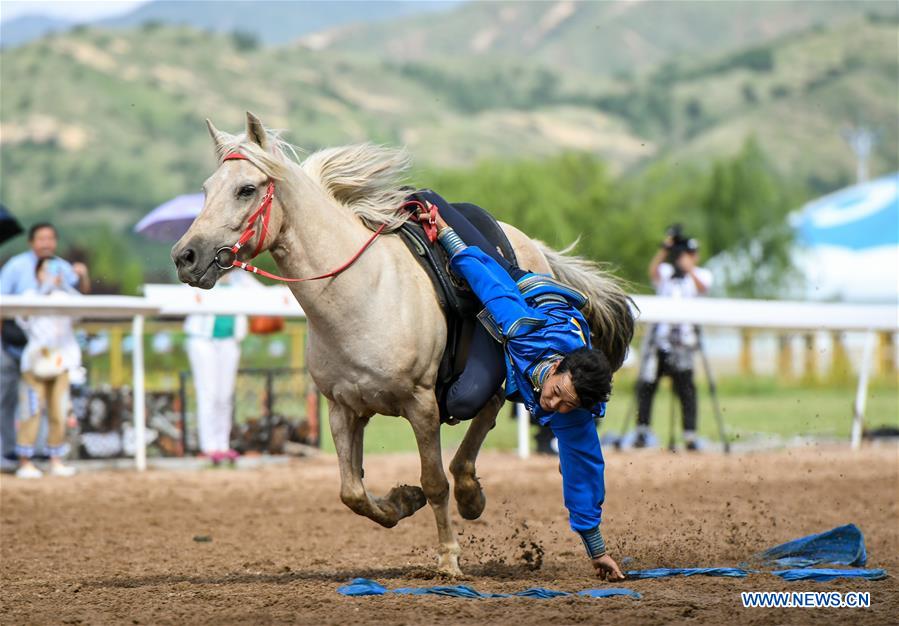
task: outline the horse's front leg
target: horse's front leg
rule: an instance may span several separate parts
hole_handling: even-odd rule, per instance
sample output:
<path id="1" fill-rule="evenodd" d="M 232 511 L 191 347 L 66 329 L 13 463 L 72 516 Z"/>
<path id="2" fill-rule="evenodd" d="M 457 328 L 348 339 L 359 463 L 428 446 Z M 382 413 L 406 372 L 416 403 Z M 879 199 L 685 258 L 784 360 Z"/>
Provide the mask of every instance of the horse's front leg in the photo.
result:
<path id="1" fill-rule="evenodd" d="M 460 515 L 465 519 L 472 520 L 479 518 L 485 508 L 486 500 L 476 474 L 476 458 L 488 433 L 495 425 L 497 415 L 504 401 L 501 395 L 497 394 L 487 404 L 473 419 L 450 465 L 450 470 L 454 478 L 454 493 Z"/>
<path id="2" fill-rule="evenodd" d="M 372 497 L 365 488 L 362 477 L 362 457 L 363 435 L 367 418 L 355 414 L 347 407 L 331 400 L 329 418 L 331 431 L 337 453 L 341 482 L 340 496 L 343 503 L 356 513 L 369 518 L 385 527 L 393 527 L 402 519 L 411 515 L 425 505 L 425 497 L 421 487 L 404 485 L 395 487 L 383 498 Z"/>
<path id="3" fill-rule="evenodd" d="M 443 468 L 441 452 L 439 410 L 432 390 L 416 394 L 415 406 L 406 415 L 414 431 L 420 456 L 421 470 L 421 484 L 425 495 L 434 512 L 438 531 L 439 548 L 438 569 L 441 573 L 454 577 L 463 576 L 459 566 L 460 549 L 453 532 L 449 503 L 449 483 Z"/>

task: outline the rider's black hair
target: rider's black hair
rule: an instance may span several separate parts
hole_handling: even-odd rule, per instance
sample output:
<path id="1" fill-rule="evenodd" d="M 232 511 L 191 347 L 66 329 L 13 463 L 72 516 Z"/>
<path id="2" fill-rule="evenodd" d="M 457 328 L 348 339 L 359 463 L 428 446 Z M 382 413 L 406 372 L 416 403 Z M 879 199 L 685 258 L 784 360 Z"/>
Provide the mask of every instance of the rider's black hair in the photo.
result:
<path id="1" fill-rule="evenodd" d="M 555 373 L 559 374 L 570 372 L 572 381 L 580 403 L 581 407 L 591 409 L 599 402 L 609 402 L 612 386 L 612 369 L 608 359 L 601 350 L 584 347 L 566 355 L 560 363 Z"/>

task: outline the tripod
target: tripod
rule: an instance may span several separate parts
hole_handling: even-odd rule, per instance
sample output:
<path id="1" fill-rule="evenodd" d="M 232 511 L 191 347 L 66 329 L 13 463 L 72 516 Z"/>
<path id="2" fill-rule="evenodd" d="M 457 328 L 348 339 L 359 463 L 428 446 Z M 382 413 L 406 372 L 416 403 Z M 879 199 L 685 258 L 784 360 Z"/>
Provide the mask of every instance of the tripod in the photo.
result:
<path id="1" fill-rule="evenodd" d="M 705 348 L 701 329 L 697 324 L 694 328 L 697 340 L 697 348 L 700 353 L 704 371 L 708 383 L 713 406 L 713 410 L 721 443 L 726 454 L 730 454 L 730 443 L 726 435 L 726 431 L 718 397 L 716 383 Z M 625 414 L 622 426 L 622 438 L 628 430 L 632 422 L 636 417 L 638 400 L 635 393 Z M 675 439 L 676 433 L 674 399 L 674 390 L 672 394 L 669 416 L 670 424 L 668 446 L 669 450 L 675 450 Z M 647 338 L 643 350 L 642 359 L 651 351 L 655 349 L 655 326 Z M 622 445 L 621 437 L 615 443 L 616 449 L 621 449 Z"/>
<path id="2" fill-rule="evenodd" d="M 721 442 L 725 453 L 730 454 L 730 443 L 726 436 L 725 427 L 718 399 L 716 383 L 712 372 L 707 354 L 704 345 L 702 331 L 700 327 L 696 324 L 695 329 L 697 340 L 697 344 L 708 384 L 713 405 L 713 409 Z"/>

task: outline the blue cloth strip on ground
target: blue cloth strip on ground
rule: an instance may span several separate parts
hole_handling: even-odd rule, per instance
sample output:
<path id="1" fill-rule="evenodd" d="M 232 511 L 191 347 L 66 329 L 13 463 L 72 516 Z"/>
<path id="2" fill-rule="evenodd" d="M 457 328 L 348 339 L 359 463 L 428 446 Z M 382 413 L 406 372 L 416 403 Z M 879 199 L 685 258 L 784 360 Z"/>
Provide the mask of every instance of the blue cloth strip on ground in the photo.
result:
<path id="1" fill-rule="evenodd" d="M 853 566 L 865 566 L 867 559 L 864 538 L 859 528 L 852 523 L 828 531 L 794 540 L 771 548 L 756 556 L 756 560 L 768 565 L 775 565 L 785 567 L 807 567 L 820 564 L 829 564 Z"/>
<path id="2" fill-rule="evenodd" d="M 712 568 L 660 568 L 641 570 L 631 570 L 626 572 L 627 578 L 632 580 L 658 578 L 677 576 L 694 576 L 699 575 L 703 576 L 745 578 L 751 571 L 738 568 L 718 567 Z"/>
<path id="3" fill-rule="evenodd" d="M 465 585 L 425 587 L 407 587 L 390 590 L 374 581 L 362 578 L 356 578 L 348 584 L 338 588 L 338 593 L 349 596 L 360 596 L 394 594 L 415 595 L 436 595 L 475 599 L 521 597 L 545 599 L 573 595 L 572 593 L 542 588 L 533 588 L 511 594 L 483 593 Z M 598 598 L 599 597 L 626 596 L 637 599 L 641 597 L 639 593 L 629 589 L 619 588 L 588 589 L 575 593 L 579 595 Z"/>
<path id="4" fill-rule="evenodd" d="M 641 599 L 641 594 L 632 590 L 624 588 L 610 588 L 608 589 L 589 589 L 578 592 L 578 595 L 593 597 L 602 597 L 625 596 L 631 597 L 635 599 Z"/>
<path id="5" fill-rule="evenodd" d="M 787 581 L 811 580 L 818 582 L 826 582 L 841 578 L 860 578 L 873 581 L 886 579 L 887 575 L 884 569 L 843 569 L 821 568 L 808 568 L 804 569 L 793 569 L 774 571 L 771 573 Z"/>
<path id="6" fill-rule="evenodd" d="M 387 589 L 378 583 L 369 579 L 359 578 L 355 578 L 349 584 L 338 587 L 338 593 L 349 596 L 383 595 L 387 593 Z"/>
<path id="7" fill-rule="evenodd" d="M 874 581 L 888 578 L 884 569 L 844 569 L 810 568 L 811 565 L 826 564 L 856 566 L 865 565 L 867 558 L 863 534 L 854 524 L 848 524 L 825 532 L 801 538 L 776 546 L 756 555 L 755 561 L 768 565 L 794 568 L 769 572 L 787 581 L 808 580 L 822 582 L 843 578 L 856 578 Z M 339 594 L 350 596 L 384 595 L 388 593 L 415 595 L 438 595 L 467 598 L 501 598 L 516 597 L 549 598 L 575 595 L 568 592 L 539 588 L 533 588 L 512 594 L 483 593 L 465 585 L 399 588 L 390 590 L 372 580 L 358 578 L 338 589 Z M 627 577 L 632 580 L 660 578 L 675 576 L 708 576 L 742 578 L 758 570 L 738 568 L 714 567 L 710 568 L 661 568 L 626 571 Z M 580 590 L 576 595 L 594 597 L 626 596 L 639 599 L 641 594 L 624 587 Z M 622 563 L 634 560 L 625 556 Z"/>

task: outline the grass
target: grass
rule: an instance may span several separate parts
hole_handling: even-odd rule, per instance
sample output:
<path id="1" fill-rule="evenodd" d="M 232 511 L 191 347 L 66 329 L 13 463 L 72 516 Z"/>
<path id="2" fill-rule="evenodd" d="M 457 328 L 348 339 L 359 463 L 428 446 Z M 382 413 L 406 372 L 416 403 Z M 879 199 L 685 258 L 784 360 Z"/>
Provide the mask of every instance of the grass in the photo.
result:
<path id="1" fill-rule="evenodd" d="M 786 437 L 800 435 L 849 439 L 855 392 L 854 387 L 779 387 L 763 384 L 748 390 L 744 384 L 723 385 L 719 393 L 723 417 L 731 440 L 736 441 L 760 433 Z M 375 416 L 366 428 L 364 449 L 366 453 L 408 452 L 416 449 L 412 430 L 403 418 Z M 867 427 L 885 425 L 899 427 L 899 394 L 894 386 L 879 384 L 869 390 L 866 412 Z M 485 449 L 514 450 L 517 446 L 516 423 L 511 417 L 511 406 L 507 403 L 485 443 Z M 621 395 L 610 404 L 607 416 L 600 425 L 600 432 L 621 432 L 625 414 L 628 410 L 630 385 L 621 385 Z M 653 423 L 654 431 L 663 444 L 668 442 L 670 393 L 664 382 L 656 396 Z M 706 388 L 700 388 L 699 426 L 700 434 L 709 440 L 717 440 L 718 436 L 710 397 Z M 442 442 L 445 450 L 455 449 L 465 433 L 468 424 L 442 427 Z M 327 452 L 334 453 L 334 447 L 325 416 L 322 447 Z"/>
<path id="2" fill-rule="evenodd" d="M 786 383 L 767 376 L 725 377 L 719 383 L 719 395 L 723 417 L 731 440 L 740 441 L 759 433 L 787 437 L 802 435 L 849 440 L 855 394 L 855 374 L 843 382 L 833 383 L 827 381 Z M 190 371 L 184 351 L 180 348 L 183 337 L 179 325 L 153 323 L 145 340 L 145 351 L 148 356 L 148 391 L 178 389 L 177 371 Z M 416 447 L 412 430 L 404 418 L 375 416 L 366 428 L 365 453 L 415 452 Z M 868 390 L 865 425 L 869 427 L 884 425 L 899 427 L 899 389 L 894 375 L 879 375 Z M 266 337 L 251 335 L 243 343 L 242 367 L 290 367 L 291 336 L 284 333 Z M 625 415 L 630 409 L 634 373 L 624 369 L 616 379 L 615 394 L 600 428 L 601 434 L 608 432 L 621 433 Z M 306 414 L 303 380 L 276 378 L 274 413 L 294 419 Z M 263 379 L 257 376 L 244 376 L 239 380 L 237 398 L 237 422 L 259 416 L 264 410 L 262 404 Z M 513 450 L 517 448 L 517 426 L 511 416 L 512 406 L 507 403 L 485 443 L 486 449 Z M 671 393 L 668 381 L 663 381 L 655 398 L 653 428 L 660 442 L 667 444 L 670 420 Z M 718 434 L 708 389 L 702 375 L 696 375 L 699 398 L 699 428 L 701 436 L 711 441 L 718 441 Z M 174 349 L 166 355 L 153 354 L 149 335 L 163 329 L 173 332 Z M 109 382 L 109 357 L 88 358 L 93 386 Z M 443 426 L 441 435 L 444 449 L 454 449 L 463 438 L 469 424 L 464 423 L 456 426 Z M 334 453 L 325 406 L 322 411 L 323 450 Z M 289 349 L 284 355 L 274 356 L 267 351 L 275 338 Z M 124 355 L 124 381 L 130 381 L 130 355 Z M 193 386 L 188 384 L 188 403 L 193 406 Z M 676 417 L 680 406 L 675 404 Z"/>

